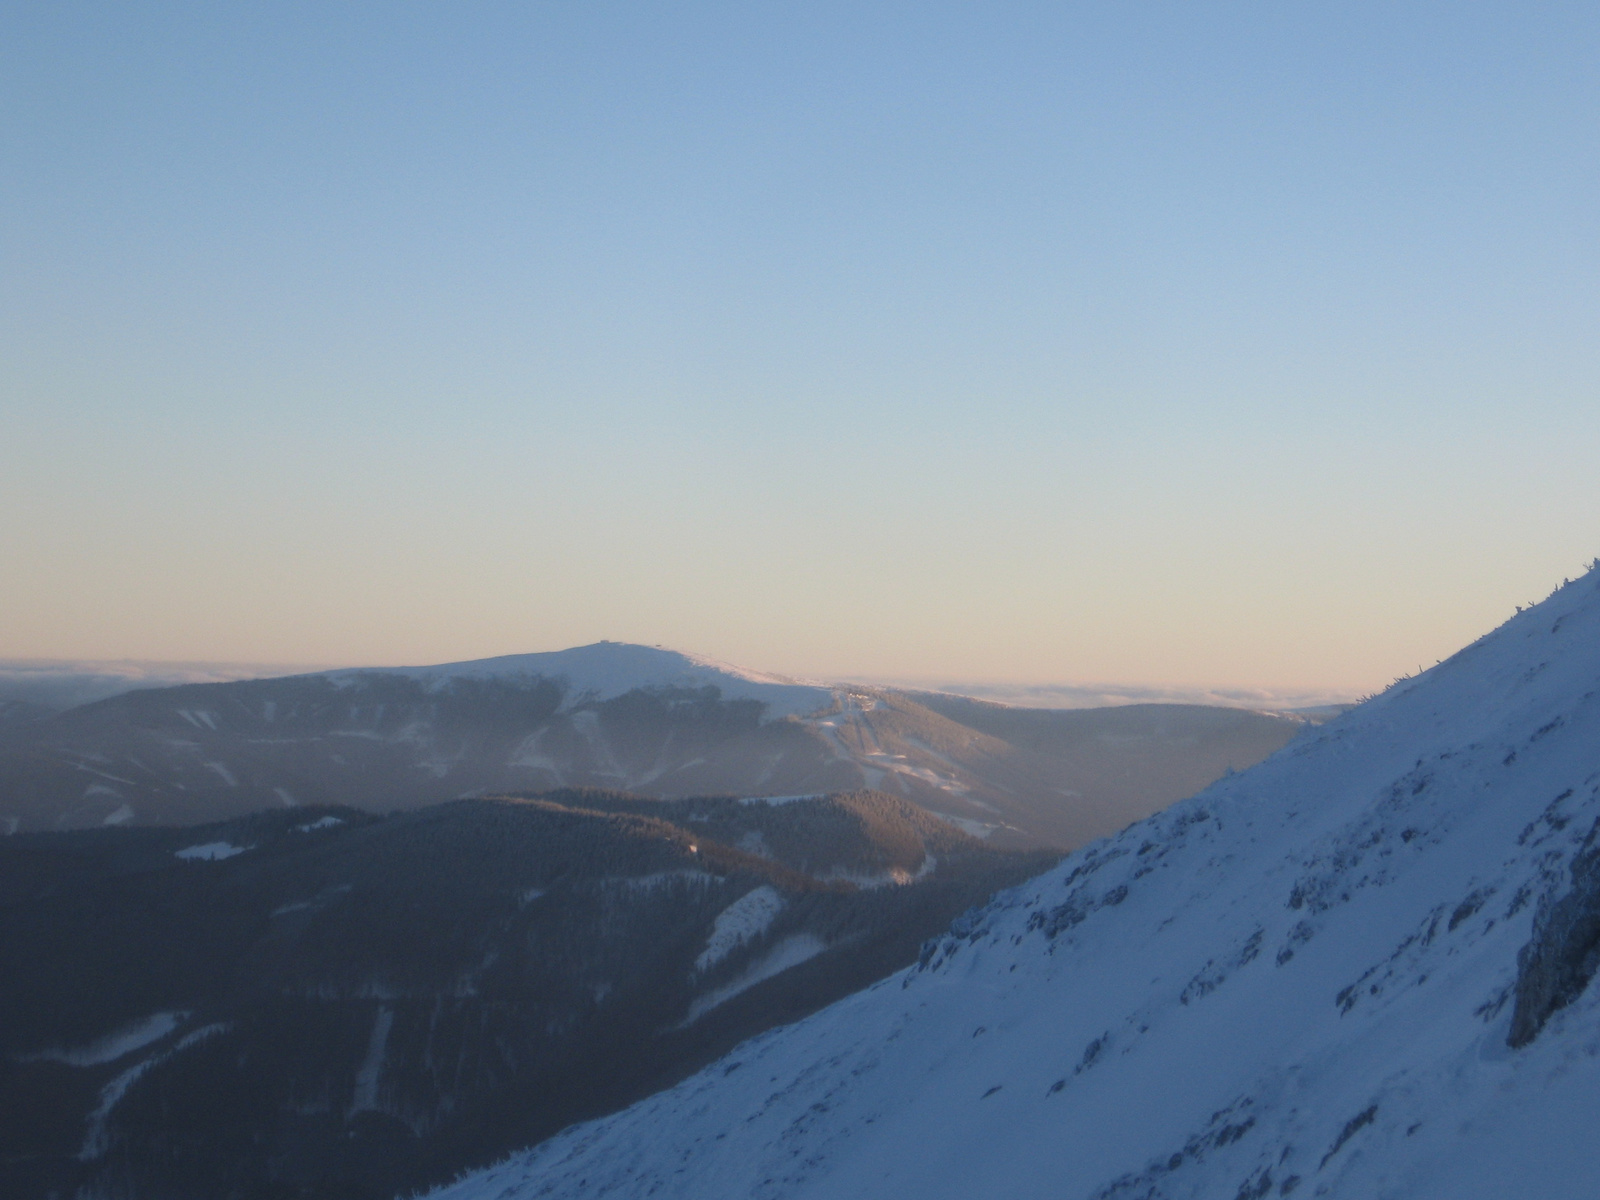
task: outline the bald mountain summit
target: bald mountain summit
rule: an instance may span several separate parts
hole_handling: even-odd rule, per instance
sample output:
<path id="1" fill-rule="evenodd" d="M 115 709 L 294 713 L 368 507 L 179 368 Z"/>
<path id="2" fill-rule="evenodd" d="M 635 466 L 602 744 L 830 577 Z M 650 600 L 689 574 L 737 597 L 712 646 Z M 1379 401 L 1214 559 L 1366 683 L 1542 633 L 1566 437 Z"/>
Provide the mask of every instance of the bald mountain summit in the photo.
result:
<path id="1" fill-rule="evenodd" d="M 917 964 L 792 1026 L 759 1036 L 680 1085 L 610 1118 L 579 1126 L 438 1194 L 435 1200 L 865 1200 L 876 1197 L 1126 1200 L 1256 1200 L 1293 1196 L 1399 1200 L 1591 1200 L 1600 1190 L 1593 1136 L 1600 1107 L 1600 850 L 1600 568 L 1428 671 L 1403 681 L 1261 764 L 1067 858 L 1046 874 L 1000 895 L 924 946 Z"/>
<path id="2" fill-rule="evenodd" d="M 871 788 L 899 795 L 999 847 L 1074 846 L 1117 829 L 1279 749 L 1305 725 L 1293 716 L 1203 706 L 1145 705 L 1085 710 L 1027 710 L 940 694 L 796 681 L 654 647 L 604 642 L 575 649 L 414 668 L 351 669 L 287 677 L 142 689 L 54 713 L 29 709 L 0 724 L 0 832 L 216 821 L 264 808 L 336 803 L 382 812 L 464 797 L 576 787 L 619 789 L 652 797 L 817 795 Z"/>

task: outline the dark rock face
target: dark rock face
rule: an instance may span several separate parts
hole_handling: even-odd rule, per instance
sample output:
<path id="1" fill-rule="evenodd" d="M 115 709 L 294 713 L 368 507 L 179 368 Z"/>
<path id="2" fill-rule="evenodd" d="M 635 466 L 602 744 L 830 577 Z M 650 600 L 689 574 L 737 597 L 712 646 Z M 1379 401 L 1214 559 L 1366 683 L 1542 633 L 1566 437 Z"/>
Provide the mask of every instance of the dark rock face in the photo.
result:
<path id="1" fill-rule="evenodd" d="M 1534 1041 L 1550 1016 L 1580 996 L 1600 966 L 1600 849 L 1577 856 L 1571 865 L 1572 889 L 1559 900 L 1543 903 L 1536 915 L 1533 936 L 1519 953 L 1515 1000 L 1508 1042 L 1515 1049 Z"/>
<path id="2" fill-rule="evenodd" d="M 459 801 L 383 817 L 346 807 L 277 809 L 210 826 L 111 829 L 0 838 L 0 1194 L 12 1200 L 78 1195 L 173 1200 L 387 1197 L 442 1181 L 668 1085 L 759 1031 L 800 1017 L 914 960 L 919 944 L 966 908 L 1048 866 L 1056 856 L 996 852 L 899 798 L 867 793 L 772 804 L 717 800 L 654 801 L 610 793 L 564 792 L 531 799 Z"/>

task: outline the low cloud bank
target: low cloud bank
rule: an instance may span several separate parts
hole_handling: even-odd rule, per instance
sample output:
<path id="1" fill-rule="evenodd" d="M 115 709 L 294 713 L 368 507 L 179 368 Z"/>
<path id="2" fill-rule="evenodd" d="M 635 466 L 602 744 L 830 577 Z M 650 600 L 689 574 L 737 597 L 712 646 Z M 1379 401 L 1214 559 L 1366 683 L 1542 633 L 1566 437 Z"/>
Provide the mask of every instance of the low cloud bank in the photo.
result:
<path id="1" fill-rule="evenodd" d="M 1307 711 L 1341 707 L 1357 702 L 1362 696 L 1353 690 L 1302 688 L 1215 688 L 1103 683 L 1081 684 L 1034 684 L 990 683 L 941 680 L 875 680 L 876 685 L 915 691 L 936 691 L 1022 707 L 1076 709 L 1147 703 L 1201 704 L 1269 711 Z"/>

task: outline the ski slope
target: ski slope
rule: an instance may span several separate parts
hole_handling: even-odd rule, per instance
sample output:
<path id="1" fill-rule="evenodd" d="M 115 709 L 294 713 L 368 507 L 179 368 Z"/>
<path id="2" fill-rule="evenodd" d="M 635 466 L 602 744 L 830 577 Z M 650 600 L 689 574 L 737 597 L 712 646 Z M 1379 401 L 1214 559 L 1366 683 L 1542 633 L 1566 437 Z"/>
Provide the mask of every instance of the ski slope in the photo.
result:
<path id="1" fill-rule="evenodd" d="M 1592 1134 L 1600 1120 L 1600 1003 L 1580 974 L 1595 958 L 1577 938 L 1600 935 L 1590 871 L 1600 806 L 1600 577 L 1592 572 L 1441 664 L 1302 737 L 1262 764 L 1067 858 L 1055 871 L 1000 896 L 924 949 L 921 963 L 800 1023 L 757 1038 L 689 1080 L 609 1118 L 586 1124 L 437 1193 L 439 1200 L 531 1200 L 535 1197 L 842 1198 L 1050 1197 L 1065 1200 L 1258 1200 L 1266 1196 L 1586 1200 L 1600 1194 Z M 1541 1029 L 1529 1006 L 1540 997 L 1532 939 L 1567 952 L 1580 976 Z M 1513 1014 L 1537 1035 L 1516 1050 L 1510 1045 Z M 1519 953 L 1530 968 L 1519 996 Z"/>

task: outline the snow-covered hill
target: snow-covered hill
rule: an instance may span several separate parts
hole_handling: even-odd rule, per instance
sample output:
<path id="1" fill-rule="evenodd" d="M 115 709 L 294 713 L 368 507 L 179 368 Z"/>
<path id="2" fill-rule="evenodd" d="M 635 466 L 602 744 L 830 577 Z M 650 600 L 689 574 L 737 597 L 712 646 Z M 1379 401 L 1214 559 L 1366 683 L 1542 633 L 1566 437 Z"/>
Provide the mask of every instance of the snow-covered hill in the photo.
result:
<path id="1" fill-rule="evenodd" d="M 999 897 L 924 949 L 923 962 L 796 1025 L 759 1037 L 682 1085 L 457 1184 L 438 1200 L 631 1197 L 755 1198 L 850 1197 L 1260 1200 L 1269 1196 L 1586 1200 L 1600 1194 L 1593 1135 L 1600 1122 L 1600 999 L 1587 990 L 1600 933 L 1600 574 L 1593 572 L 1425 674 L 1406 681 L 1257 766 L 1065 860 L 1057 870 Z"/>
<path id="2" fill-rule="evenodd" d="M 1074 712 L 1030 712 L 962 699 L 794 681 L 656 647 L 603 642 L 562 651 L 411 668 L 351 669 L 297 676 L 135 691 L 52 715 L 28 709 L 0 709 L 0 833 L 124 824 L 206 823 L 283 805 L 334 803 L 385 811 L 463 797 L 591 786 L 658 797 L 819 795 L 870 788 L 896 793 L 997 846 L 1071 848 L 1142 817 L 1226 772 L 1259 761 L 1299 731 L 1300 720 L 1228 708 L 1153 704 Z"/>
<path id="3" fill-rule="evenodd" d="M 836 691 L 830 686 L 751 670 L 705 657 L 657 647 L 607 641 L 560 651 L 500 656 L 486 659 L 418 667 L 354 669 L 331 673 L 330 678 L 347 681 L 374 674 L 403 675 L 438 687 L 457 679 L 526 681 L 551 680 L 562 684 L 566 706 L 606 701 L 636 690 L 657 691 L 716 688 L 725 700 L 755 700 L 765 705 L 763 715 L 766 720 L 810 714 L 833 705 Z"/>

